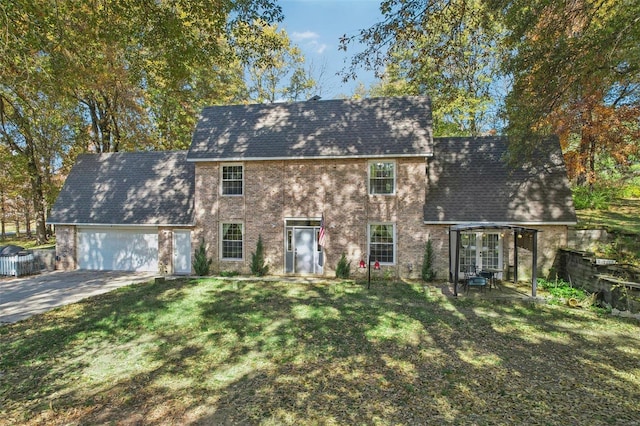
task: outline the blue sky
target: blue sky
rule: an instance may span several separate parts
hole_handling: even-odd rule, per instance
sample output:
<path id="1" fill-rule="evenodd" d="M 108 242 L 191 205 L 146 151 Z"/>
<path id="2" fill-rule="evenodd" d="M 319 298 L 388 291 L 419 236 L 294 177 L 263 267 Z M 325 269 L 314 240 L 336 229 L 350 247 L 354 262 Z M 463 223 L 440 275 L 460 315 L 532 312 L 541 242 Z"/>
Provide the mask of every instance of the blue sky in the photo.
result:
<path id="1" fill-rule="evenodd" d="M 360 70 L 358 80 L 342 84 L 341 77 L 336 75 L 350 60 L 351 55 L 361 50 L 356 46 L 350 46 L 347 52 L 338 50 L 340 37 L 345 34 L 349 36 L 358 34 L 358 30 L 369 27 L 381 19 L 381 15 L 379 10 L 380 0 L 279 0 L 284 16 L 284 21 L 278 25 L 285 29 L 293 42 L 301 48 L 308 64 L 311 63 L 315 69 L 319 69 L 323 64 L 327 67 L 322 83 L 322 99 L 331 99 L 341 94 L 351 95 L 360 80 L 367 88 L 374 80 L 373 73 Z"/>

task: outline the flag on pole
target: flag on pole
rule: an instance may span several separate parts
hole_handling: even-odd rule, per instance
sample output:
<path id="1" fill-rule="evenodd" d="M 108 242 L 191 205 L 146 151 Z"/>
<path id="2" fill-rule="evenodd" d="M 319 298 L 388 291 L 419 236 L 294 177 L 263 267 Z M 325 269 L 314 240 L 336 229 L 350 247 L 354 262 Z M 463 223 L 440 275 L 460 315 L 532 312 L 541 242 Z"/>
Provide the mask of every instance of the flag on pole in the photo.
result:
<path id="1" fill-rule="evenodd" d="M 325 241 L 325 231 L 324 214 L 322 214 L 322 218 L 321 218 L 319 234 L 318 240 L 318 244 L 322 247 L 324 247 Z"/>

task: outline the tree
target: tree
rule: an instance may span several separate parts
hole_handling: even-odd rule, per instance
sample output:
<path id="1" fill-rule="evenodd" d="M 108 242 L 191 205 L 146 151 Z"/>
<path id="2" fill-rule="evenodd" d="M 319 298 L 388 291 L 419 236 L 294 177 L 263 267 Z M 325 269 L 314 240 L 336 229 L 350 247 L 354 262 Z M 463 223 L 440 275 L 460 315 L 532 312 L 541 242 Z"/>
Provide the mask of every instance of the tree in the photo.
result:
<path id="1" fill-rule="evenodd" d="M 365 50 L 355 55 L 347 77 L 361 64 L 379 71 L 387 70 L 386 90 L 431 94 L 434 99 L 434 119 L 437 135 L 440 123 L 457 125 L 467 135 L 489 128 L 484 115 L 493 104 L 487 102 L 488 97 L 496 99 L 496 87 L 508 84 L 501 116 L 506 124 L 505 131 L 510 137 L 512 159 L 528 156 L 543 138 L 552 133 L 559 134 L 572 173 L 576 174 L 578 183 L 595 180 L 597 157 L 614 158 L 621 167 L 639 151 L 637 142 L 640 93 L 640 0 L 582 0 L 560 1 L 538 0 L 429 0 L 425 1 L 388 0 L 382 3 L 383 20 L 355 37 L 343 37 L 342 48 L 356 39 L 366 44 Z M 452 106 L 450 110 L 438 111 L 438 103 Z M 456 131 L 444 125 L 445 132 Z"/>
<path id="2" fill-rule="evenodd" d="M 512 53 L 503 67 L 513 76 L 513 88 L 506 100 L 506 117 L 509 123 L 507 130 L 513 139 L 515 151 L 527 154 L 540 137 L 553 133 L 559 134 L 572 172 L 578 183 L 592 183 L 596 178 L 596 157 L 598 153 L 612 154 L 623 165 L 630 154 L 637 153 L 637 145 L 631 142 L 638 137 L 637 123 L 640 113 L 640 1 L 590 0 L 575 0 L 568 2 L 526 1 L 512 1 L 495 0 L 493 6 L 503 11 L 509 34 L 504 43 Z"/>
<path id="3" fill-rule="evenodd" d="M 15 157 L 13 162 L 20 161 L 29 182 L 28 191 L 23 191 L 21 198 L 29 195 L 30 201 L 22 203 L 27 209 L 33 206 L 35 223 L 36 243 L 43 244 L 47 238 L 45 223 L 48 197 L 46 195 L 47 188 L 51 181 L 52 165 L 58 157 L 60 146 L 64 137 L 65 119 L 68 109 L 61 103 L 39 91 L 31 92 L 33 88 L 29 86 L 15 86 L 14 88 L 4 87 L 0 88 L 0 143 Z"/>
<path id="4" fill-rule="evenodd" d="M 206 247 L 205 246 L 204 239 L 202 239 L 198 248 L 195 252 L 192 266 L 197 276 L 209 276 L 210 272 L 211 265 L 213 260 L 207 257 Z"/>
<path id="5" fill-rule="evenodd" d="M 259 277 L 264 276 L 268 273 L 269 268 L 265 261 L 264 252 L 263 241 L 260 234 L 256 246 L 256 251 L 251 254 L 252 259 L 250 268 L 253 275 L 255 275 Z"/>
<path id="6" fill-rule="evenodd" d="M 350 275 L 351 261 L 347 261 L 346 254 L 343 252 L 337 264 L 335 272 L 337 278 L 348 279 Z"/>
<path id="7" fill-rule="evenodd" d="M 238 27 L 238 36 L 235 38 L 239 56 L 244 62 L 248 85 L 248 96 L 250 100 L 260 103 L 273 103 L 280 100 L 295 101 L 311 97 L 316 84 L 304 65 L 305 60 L 299 47 L 292 44 L 286 32 L 274 25 L 270 25 L 262 21 L 255 21 L 251 27 L 247 24 Z"/>
<path id="8" fill-rule="evenodd" d="M 24 159 L 30 182 L 38 243 L 46 239 L 45 218 L 48 201 L 55 192 L 52 176 L 57 165 L 70 163 L 67 156 L 85 151 L 102 152 L 133 150 L 184 148 L 188 145 L 196 117 L 193 112 L 205 104 L 227 101 L 242 92 L 241 80 L 232 76 L 239 66 L 233 52 L 231 29 L 241 22 L 253 22 L 259 19 L 269 22 L 281 19 L 281 9 L 271 0 L 222 1 L 182 0 L 155 2 L 140 0 L 78 2 L 73 0 L 59 0 L 55 2 L 33 2 L 29 0 L 0 2 L 0 21 L 3 29 L 0 38 L 0 144 Z"/>
<path id="9" fill-rule="evenodd" d="M 495 128 L 497 107 L 501 99 L 493 84 L 499 78 L 500 66 L 500 46 L 496 41 L 502 29 L 499 20 L 491 19 L 491 12 L 481 0 L 428 0 L 426 6 L 421 2 L 391 0 L 383 3 L 381 10 L 384 15 L 383 21 L 353 37 L 343 37 L 341 47 L 346 50 L 349 43 L 357 40 L 368 46 L 365 50 L 354 55 L 346 77 L 355 76 L 356 70 L 361 66 L 376 70 L 377 75 L 382 77 L 382 82 L 371 90 L 372 95 L 429 95 L 432 99 L 434 135 L 477 135 Z"/>
<path id="10" fill-rule="evenodd" d="M 430 282 L 435 279 L 435 272 L 433 267 L 434 255 L 432 244 L 431 240 L 427 240 L 423 257 L 423 262 L 422 266 L 421 273 L 422 280 L 426 282 Z"/>

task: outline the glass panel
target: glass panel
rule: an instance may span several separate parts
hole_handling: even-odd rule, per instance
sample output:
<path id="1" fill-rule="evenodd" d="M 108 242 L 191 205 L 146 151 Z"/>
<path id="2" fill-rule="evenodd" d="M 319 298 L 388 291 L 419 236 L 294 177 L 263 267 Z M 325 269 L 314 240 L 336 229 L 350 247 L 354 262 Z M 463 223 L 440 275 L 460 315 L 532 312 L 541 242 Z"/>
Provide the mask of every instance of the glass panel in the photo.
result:
<path id="1" fill-rule="evenodd" d="M 320 220 L 316 220 L 294 219 L 288 219 L 290 220 L 286 220 L 285 226 L 288 227 L 315 227 L 320 226 Z"/>
<path id="2" fill-rule="evenodd" d="M 223 224 L 222 251 L 222 258 L 229 259 L 242 259 L 242 247 L 243 243 L 242 228 L 242 224 Z"/>
<path id="3" fill-rule="evenodd" d="M 370 163 L 370 194 L 390 194 L 394 193 L 394 187 L 395 173 L 394 169 L 395 164 L 391 162 Z"/>
<path id="4" fill-rule="evenodd" d="M 223 195 L 242 195 L 243 183 L 243 165 L 237 165 L 235 166 L 223 166 L 222 171 L 222 189 Z"/>
<path id="5" fill-rule="evenodd" d="M 476 235 L 473 233 L 460 233 L 460 272 L 470 271 L 470 267 L 476 267 Z"/>
<path id="6" fill-rule="evenodd" d="M 486 268 L 499 269 L 499 234 L 484 234 L 482 238 L 482 245 L 483 261 L 482 267 Z"/>

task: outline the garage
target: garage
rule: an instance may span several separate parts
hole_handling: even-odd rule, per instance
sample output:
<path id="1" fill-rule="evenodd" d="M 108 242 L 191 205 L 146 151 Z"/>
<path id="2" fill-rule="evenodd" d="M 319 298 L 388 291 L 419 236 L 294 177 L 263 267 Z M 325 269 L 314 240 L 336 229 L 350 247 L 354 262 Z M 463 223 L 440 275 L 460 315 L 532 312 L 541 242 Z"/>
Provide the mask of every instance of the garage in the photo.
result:
<path id="1" fill-rule="evenodd" d="M 158 229 L 154 227 L 134 227 L 128 228 L 100 227 L 79 227 L 77 234 L 77 250 L 78 268 L 86 270 L 107 270 L 153 272 L 158 271 Z"/>

